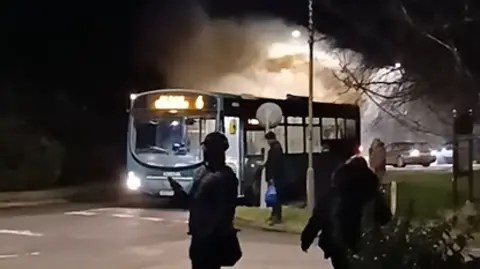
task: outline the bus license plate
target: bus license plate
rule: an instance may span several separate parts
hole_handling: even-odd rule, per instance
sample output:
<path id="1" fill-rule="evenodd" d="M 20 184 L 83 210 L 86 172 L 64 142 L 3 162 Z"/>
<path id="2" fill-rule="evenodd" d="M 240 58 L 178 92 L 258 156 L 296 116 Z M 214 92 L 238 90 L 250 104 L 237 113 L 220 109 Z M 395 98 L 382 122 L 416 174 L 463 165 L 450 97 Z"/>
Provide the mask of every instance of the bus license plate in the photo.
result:
<path id="1" fill-rule="evenodd" d="M 172 196 L 174 195 L 174 191 L 172 190 L 162 190 L 158 193 L 162 196 Z"/>

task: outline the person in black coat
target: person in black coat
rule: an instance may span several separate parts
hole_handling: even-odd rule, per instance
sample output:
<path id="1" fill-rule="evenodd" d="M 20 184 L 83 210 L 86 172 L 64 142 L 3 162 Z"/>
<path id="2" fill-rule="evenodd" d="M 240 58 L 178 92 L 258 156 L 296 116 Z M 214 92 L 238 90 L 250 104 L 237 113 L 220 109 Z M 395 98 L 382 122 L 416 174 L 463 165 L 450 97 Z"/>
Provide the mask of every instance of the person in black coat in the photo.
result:
<path id="1" fill-rule="evenodd" d="M 233 266 L 241 257 L 241 251 L 237 236 L 237 231 L 233 224 L 237 200 L 238 179 L 230 167 L 225 164 L 225 152 L 229 146 L 227 138 L 221 133 L 215 132 L 207 135 L 202 144 L 204 163 L 197 172 L 193 185 L 189 193 L 186 193 L 179 183 L 169 177 L 169 181 L 176 196 L 180 198 L 185 206 L 189 208 L 189 234 L 191 238 L 189 253 L 193 269 L 218 269 L 224 266 Z"/>
<path id="2" fill-rule="evenodd" d="M 271 215 L 268 221 L 269 221 L 271 225 L 282 222 L 282 205 L 285 199 L 286 183 L 284 155 L 282 147 L 280 143 L 277 139 L 275 133 L 270 131 L 265 134 L 265 138 L 270 147 L 268 151 L 267 159 L 265 165 L 264 164 L 265 169 L 267 184 L 273 184 L 276 190 L 277 196 L 277 202 L 272 206 L 272 210 Z"/>
<path id="3" fill-rule="evenodd" d="M 361 157 L 354 157 L 351 158 L 344 164 L 337 168 L 332 177 L 332 187 L 330 191 L 319 199 L 312 215 L 304 229 L 301 236 L 301 249 L 306 252 L 320 231 L 318 243 L 319 247 L 323 250 L 325 259 L 330 258 L 334 269 L 345 269 L 349 268 L 349 262 L 348 253 L 353 253 L 357 252 L 357 246 L 361 238 L 362 224 L 362 220 L 365 208 L 369 202 L 373 202 L 373 220 L 376 225 L 384 225 L 393 217 L 380 191 L 380 186 L 379 181 L 375 174 L 370 170 L 365 160 Z"/>

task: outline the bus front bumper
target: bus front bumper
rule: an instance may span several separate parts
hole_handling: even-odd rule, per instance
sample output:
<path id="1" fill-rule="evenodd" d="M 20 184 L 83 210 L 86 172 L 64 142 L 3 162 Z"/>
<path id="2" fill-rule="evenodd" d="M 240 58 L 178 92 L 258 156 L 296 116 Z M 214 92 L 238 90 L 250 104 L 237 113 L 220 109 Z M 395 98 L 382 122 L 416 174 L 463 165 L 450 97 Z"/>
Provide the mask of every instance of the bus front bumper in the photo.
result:
<path id="1" fill-rule="evenodd" d="M 160 197 L 171 197 L 175 195 L 167 179 L 154 179 L 142 178 L 134 173 L 129 171 L 125 182 L 125 186 L 128 192 L 132 194 L 143 194 L 151 196 Z M 183 180 L 179 182 L 185 190 L 188 190 L 191 184 L 191 180 Z"/>

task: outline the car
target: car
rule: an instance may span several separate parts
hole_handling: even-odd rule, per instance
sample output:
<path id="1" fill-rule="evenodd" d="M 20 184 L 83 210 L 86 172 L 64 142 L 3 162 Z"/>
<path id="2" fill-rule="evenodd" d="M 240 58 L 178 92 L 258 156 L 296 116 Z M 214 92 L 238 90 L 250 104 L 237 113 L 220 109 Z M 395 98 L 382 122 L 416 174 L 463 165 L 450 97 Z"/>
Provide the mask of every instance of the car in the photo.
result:
<path id="1" fill-rule="evenodd" d="M 443 144 L 437 155 L 438 159 L 444 161 L 441 163 L 452 164 L 453 164 L 453 151 L 454 147 L 452 141 L 450 141 Z M 480 163 L 480 137 L 475 137 L 473 141 L 473 161 L 477 163 Z"/>
<path id="2" fill-rule="evenodd" d="M 395 167 L 404 167 L 408 165 L 421 165 L 425 167 L 429 166 L 436 161 L 437 157 L 436 156 L 437 152 L 431 148 L 429 144 L 425 142 L 396 142 L 386 145 L 386 165 L 392 165 Z"/>
<path id="3" fill-rule="evenodd" d="M 444 163 L 448 164 L 452 164 L 453 162 L 453 144 L 450 142 L 446 142 L 448 143 L 443 144 L 441 148 L 438 152 L 438 158 L 442 158 Z"/>

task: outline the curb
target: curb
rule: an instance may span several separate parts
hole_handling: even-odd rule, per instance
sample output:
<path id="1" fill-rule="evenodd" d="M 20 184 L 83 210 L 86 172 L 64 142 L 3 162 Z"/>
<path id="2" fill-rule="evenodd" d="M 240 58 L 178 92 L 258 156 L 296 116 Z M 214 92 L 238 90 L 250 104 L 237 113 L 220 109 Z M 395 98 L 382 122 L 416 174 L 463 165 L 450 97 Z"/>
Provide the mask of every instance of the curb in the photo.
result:
<path id="1" fill-rule="evenodd" d="M 0 203 L 0 209 L 18 208 L 27 207 L 39 206 L 46 205 L 60 204 L 68 202 L 67 200 L 63 199 L 55 199 L 51 200 L 36 201 L 22 202 L 4 202 Z"/>
<path id="2" fill-rule="evenodd" d="M 263 224 L 259 223 L 249 220 L 236 217 L 234 223 L 237 226 L 245 228 L 249 228 L 269 232 L 283 233 L 292 234 L 301 234 L 301 231 L 290 229 L 278 225 L 274 226 L 270 226 L 266 224 Z"/>

